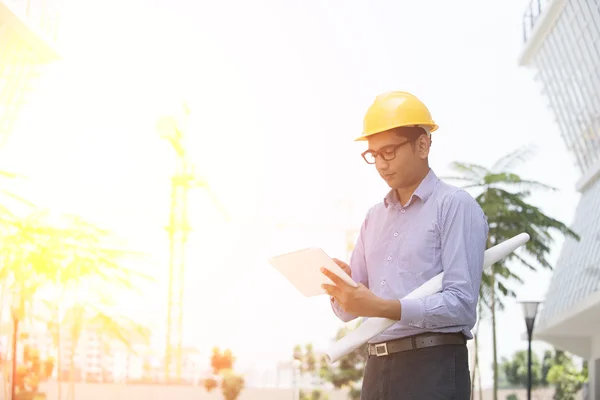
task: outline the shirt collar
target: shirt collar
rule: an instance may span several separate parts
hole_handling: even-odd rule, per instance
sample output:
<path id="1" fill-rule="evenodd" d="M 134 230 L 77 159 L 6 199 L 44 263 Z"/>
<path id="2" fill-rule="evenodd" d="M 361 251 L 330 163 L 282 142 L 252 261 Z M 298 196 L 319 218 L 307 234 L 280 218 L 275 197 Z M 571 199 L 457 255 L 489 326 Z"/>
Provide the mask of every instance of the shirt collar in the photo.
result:
<path id="1" fill-rule="evenodd" d="M 430 169 L 427 175 L 421 182 L 405 206 L 409 206 L 413 201 L 415 196 L 419 198 L 422 202 L 426 202 L 433 192 L 439 180 L 439 179 L 436 175 L 432 169 Z M 398 206 L 403 207 L 399 203 L 396 191 L 392 189 L 387 194 L 384 199 L 384 204 L 386 208 L 390 205 L 394 206 Z"/>

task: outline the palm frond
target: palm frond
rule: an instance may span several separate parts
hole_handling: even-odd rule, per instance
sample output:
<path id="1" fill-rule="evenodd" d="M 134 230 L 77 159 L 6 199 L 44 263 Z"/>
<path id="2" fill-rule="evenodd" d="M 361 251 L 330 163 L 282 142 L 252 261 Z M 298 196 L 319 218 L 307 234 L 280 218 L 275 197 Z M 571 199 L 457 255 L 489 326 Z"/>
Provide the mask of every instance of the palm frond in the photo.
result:
<path id="1" fill-rule="evenodd" d="M 18 283 L 18 287 L 14 288 L 27 303 L 39 302 L 51 306 L 36 294 L 46 288 L 55 288 L 78 299 L 84 294 L 95 298 L 99 304 L 108 304 L 108 293 L 116 295 L 115 288 L 129 293 L 141 294 L 140 279 L 149 278 L 146 274 L 124 267 L 122 261 L 127 258 L 136 257 L 141 253 L 106 246 L 111 236 L 109 231 L 98 227 L 78 217 L 56 217 L 47 210 L 35 209 L 28 215 L 21 218 L 11 218 L 9 224 L 3 225 L 2 242 L 0 249 L 0 277 Z M 75 308 L 68 309 L 63 321 L 69 328 L 73 337 L 77 337 L 83 328 L 81 320 L 87 315 L 98 313 L 91 304 L 79 304 L 75 301 Z"/>
<path id="2" fill-rule="evenodd" d="M 524 192 L 528 196 L 531 190 L 556 191 L 559 189 L 536 181 L 522 179 L 519 175 L 507 172 L 501 172 L 499 173 L 495 173 L 489 174 L 484 177 L 484 186 L 502 186 L 513 187 L 518 190 Z"/>
<path id="3" fill-rule="evenodd" d="M 35 207 L 34 203 L 30 201 L 25 199 L 25 198 L 14 193 L 4 189 L 0 189 L 0 190 L 5 196 L 13 199 L 21 203 L 30 207 Z"/>
<path id="4" fill-rule="evenodd" d="M 474 182 L 478 182 L 482 180 L 490 171 L 484 167 L 480 165 L 467 163 L 458 162 L 454 162 L 450 164 L 450 168 L 457 173 L 467 179 L 469 179 Z"/>
<path id="5" fill-rule="evenodd" d="M 528 161 L 532 157 L 533 157 L 537 150 L 536 145 L 530 144 L 518 149 L 517 149 L 501 158 L 492 166 L 491 171 L 503 171 L 513 169 L 518 163 L 522 163 Z"/>
<path id="6" fill-rule="evenodd" d="M 439 179 L 445 181 L 459 181 L 470 182 L 474 182 L 473 179 L 459 176 L 440 176 Z M 470 186 L 479 186 L 479 185 L 474 183 Z M 476 182 L 479 183 L 479 181 Z"/>
<path id="7" fill-rule="evenodd" d="M 499 281 L 497 286 L 499 291 L 501 292 L 504 297 L 516 297 L 516 293 L 510 289 L 505 285 L 501 282 Z M 499 308 L 502 310 L 504 309 L 504 305 L 502 302 L 498 301 Z"/>
<path id="8" fill-rule="evenodd" d="M 491 309 L 491 302 L 493 290 L 491 286 L 491 278 L 489 274 L 485 273 L 482 277 L 482 282 L 480 286 L 479 297 L 479 302 L 483 312 Z"/>
<path id="9" fill-rule="evenodd" d="M 519 261 L 520 263 L 528 268 L 533 271 L 537 271 L 537 267 L 536 267 L 515 252 L 514 254 L 513 252 L 513 257 Z M 552 268 L 550 265 L 547 267 L 551 269 Z"/>
<path id="10" fill-rule="evenodd" d="M 27 177 L 25 175 L 7 171 L 5 170 L 0 170 L 0 176 L 5 178 L 14 179 L 26 179 Z"/>

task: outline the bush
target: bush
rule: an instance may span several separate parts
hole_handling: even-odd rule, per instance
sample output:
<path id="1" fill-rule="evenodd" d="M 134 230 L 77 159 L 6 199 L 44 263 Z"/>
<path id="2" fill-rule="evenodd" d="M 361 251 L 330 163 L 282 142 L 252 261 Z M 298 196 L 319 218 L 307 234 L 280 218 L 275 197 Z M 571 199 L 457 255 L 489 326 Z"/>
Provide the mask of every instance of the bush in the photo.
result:
<path id="1" fill-rule="evenodd" d="M 209 393 L 214 389 L 218 387 L 218 384 L 215 378 L 209 377 L 211 378 L 206 378 L 203 383 L 203 385 L 207 392 L 209 392 Z"/>
<path id="2" fill-rule="evenodd" d="M 236 400 L 244 386 L 245 382 L 242 376 L 240 376 L 234 373 L 233 370 L 224 370 L 223 373 L 223 379 L 221 385 L 223 395 L 226 400 Z"/>
<path id="3" fill-rule="evenodd" d="M 327 400 L 330 398 L 320 390 L 316 389 L 311 392 L 305 392 L 301 390 L 299 394 L 300 400 Z"/>

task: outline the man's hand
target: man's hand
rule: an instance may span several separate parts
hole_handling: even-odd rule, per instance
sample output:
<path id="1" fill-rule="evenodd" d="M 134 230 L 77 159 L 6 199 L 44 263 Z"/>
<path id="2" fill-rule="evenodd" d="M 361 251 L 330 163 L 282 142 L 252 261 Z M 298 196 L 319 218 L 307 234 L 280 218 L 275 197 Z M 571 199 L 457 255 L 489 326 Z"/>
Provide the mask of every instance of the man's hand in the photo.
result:
<path id="1" fill-rule="evenodd" d="M 352 275 L 351 269 L 349 265 L 346 263 L 336 258 L 333 258 L 333 261 L 345 272 L 351 277 Z"/>
<path id="2" fill-rule="evenodd" d="M 356 316 L 367 317 L 372 317 L 377 316 L 381 299 L 377 296 L 361 283 L 357 283 L 358 287 L 352 287 L 346 283 L 336 275 L 324 268 L 321 268 L 321 272 L 329 278 L 336 285 L 324 284 L 322 285 L 328 294 L 334 297 L 336 301 L 344 311 Z M 334 259 L 339 266 L 346 271 L 346 266 L 349 271 L 349 266 L 341 261 Z"/>

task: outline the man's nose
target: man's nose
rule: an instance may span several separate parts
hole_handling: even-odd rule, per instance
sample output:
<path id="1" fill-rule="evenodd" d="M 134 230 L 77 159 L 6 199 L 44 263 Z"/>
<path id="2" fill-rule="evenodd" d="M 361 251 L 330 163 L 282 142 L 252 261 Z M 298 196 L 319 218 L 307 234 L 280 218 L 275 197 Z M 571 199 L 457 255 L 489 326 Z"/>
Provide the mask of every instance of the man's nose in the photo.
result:
<path id="1" fill-rule="evenodd" d="M 377 170 L 387 170 L 389 167 L 389 162 L 385 161 L 382 157 L 378 155 L 376 158 L 375 162 Z"/>

